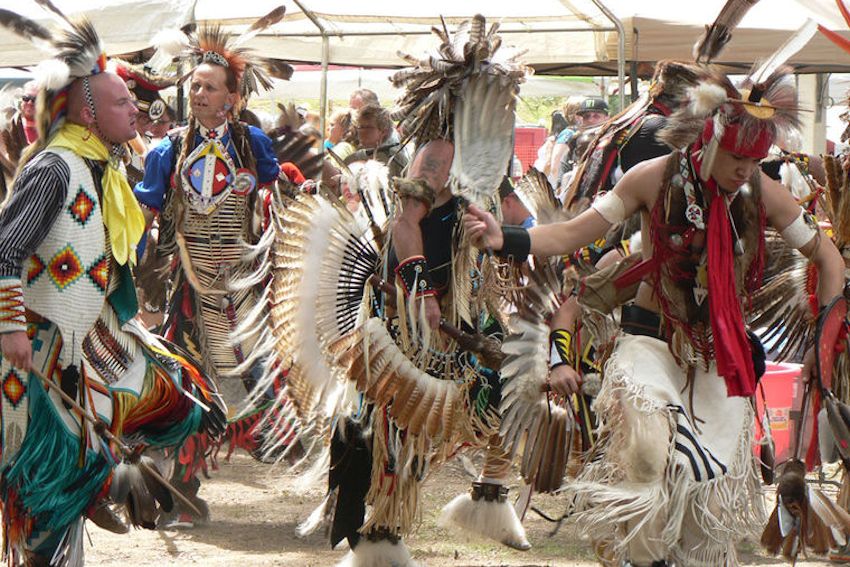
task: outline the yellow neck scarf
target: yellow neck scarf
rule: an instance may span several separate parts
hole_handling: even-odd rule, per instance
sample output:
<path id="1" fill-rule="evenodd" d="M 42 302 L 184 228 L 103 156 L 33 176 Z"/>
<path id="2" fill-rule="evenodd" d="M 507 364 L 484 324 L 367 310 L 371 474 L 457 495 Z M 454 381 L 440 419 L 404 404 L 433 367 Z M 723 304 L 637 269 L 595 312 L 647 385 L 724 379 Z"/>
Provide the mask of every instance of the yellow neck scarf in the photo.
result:
<path id="1" fill-rule="evenodd" d="M 49 143 L 47 148 L 58 147 L 69 149 L 81 157 L 108 163 L 102 181 L 103 194 L 102 199 L 103 221 L 108 230 L 113 257 L 121 266 L 129 261 L 134 266 L 136 262 L 136 246 L 144 233 L 145 220 L 141 209 L 124 174 L 117 168 L 115 160 L 111 159 L 107 149 L 97 136 L 81 125 L 65 122 Z"/>

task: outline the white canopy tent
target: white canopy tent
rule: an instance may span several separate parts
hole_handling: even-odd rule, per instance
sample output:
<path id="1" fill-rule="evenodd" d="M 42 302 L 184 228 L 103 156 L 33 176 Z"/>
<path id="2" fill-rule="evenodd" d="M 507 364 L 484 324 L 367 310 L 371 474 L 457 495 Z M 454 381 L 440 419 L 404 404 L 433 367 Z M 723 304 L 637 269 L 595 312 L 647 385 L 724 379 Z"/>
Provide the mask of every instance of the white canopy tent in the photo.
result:
<path id="1" fill-rule="evenodd" d="M 618 34 L 616 21 L 623 23 L 625 56 L 628 61 L 652 62 L 666 58 L 688 59 L 694 40 L 719 11 L 725 0 L 686 2 L 677 0 L 527 0 L 511 6 L 484 0 L 405 2 L 394 0 L 362 0 L 356 3 L 345 0 L 244 0 L 240 2 L 205 0 L 53 0 L 69 14 L 86 13 L 100 30 L 111 54 L 126 53 L 147 46 L 158 31 L 192 21 L 218 23 L 234 30 L 244 29 L 258 17 L 282 2 L 288 7 L 286 19 L 253 40 L 249 45 L 268 56 L 299 62 L 321 62 L 325 54 L 328 63 L 372 67 L 397 67 L 404 64 L 397 54 L 398 50 L 418 56 L 434 46 L 429 28 L 442 25 L 440 15 L 450 28 L 475 13 L 483 13 L 490 22 L 498 21 L 506 44 L 524 52 L 522 59 L 539 71 L 561 74 L 610 74 L 616 71 Z M 808 16 L 850 38 L 833 0 L 760 0 L 744 19 L 720 61 L 742 65 L 769 53 Z M 805 71 L 850 71 L 850 57 L 818 34 L 791 62 Z M 23 40 L 4 30 L 0 32 L 0 66 L 21 66 L 33 64 L 41 55 Z M 13 9 L 42 21 L 48 20 L 47 13 L 30 0 L 20 0 Z"/>
<path id="2" fill-rule="evenodd" d="M 510 5 L 484 0 L 409 2 L 390 0 L 253 0 L 226 2 L 215 0 L 54 0 L 67 14 L 86 12 L 101 32 L 111 55 L 129 52 L 147 46 L 156 32 L 192 21 L 219 23 L 235 31 L 246 28 L 258 17 L 284 1 L 288 12 L 286 18 L 248 43 L 264 55 L 291 61 L 393 68 L 404 64 L 397 51 L 420 56 L 435 45 L 429 28 L 445 24 L 450 28 L 475 13 L 482 13 L 491 22 L 499 21 L 505 45 L 524 52 L 522 59 L 539 73 L 600 75 L 618 72 L 622 78 L 625 60 L 632 62 L 634 74 L 650 70 L 639 65 L 667 58 L 690 59 L 691 46 L 705 25 L 714 19 L 725 0 L 694 2 L 673 0 L 528 0 Z M 809 16 L 833 30 L 850 37 L 833 0 L 761 0 L 746 16 L 719 61 L 740 69 L 771 52 Z M 819 34 L 791 62 L 802 72 L 850 72 L 850 57 Z M 5 31 L 0 31 L 0 66 L 22 66 L 34 63 L 42 56 L 27 43 Z M 31 0 L 22 0 L 13 9 L 45 21 L 46 13 Z M 319 97 L 326 102 L 327 83 Z"/>
<path id="3" fill-rule="evenodd" d="M 178 27 L 191 21 L 220 24 L 235 32 L 245 29 L 259 17 L 283 2 L 288 10 L 283 21 L 254 38 L 248 45 L 266 56 L 292 61 L 377 67 L 398 67 L 405 64 L 397 52 L 422 55 L 434 46 L 430 28 L 444 23 L 451 28 L 476 13 L 484 14 L 490 22 L 499 22 L 505 45 L 523 52 L 522 60 L 528 64 L 538 65 L 597 60 L 605 56 L 607 33 L 616 33 L 617 22 L 607 15 L 601 0 L 528 0 L 519 7 L 508 7 L 486 0 L 465 0 L 461 2 L 437 0 L 425 4 L 384 0 L 364 0 L 355 4 L 341 0 L 247 0 L 240 2 L 208 0 L 53 0 L 67 14 L 86 13 L 101 32 L 110 54 L 120 54 L 146 47 L 159 30 Z M 0 67 L 31 65 L 43 56 L 9 31 L 0 30 Z M 14 9 L 39 21 L 47 20 L 46 13 L 30 1 Z M 619 67 L 621 76 L 625 73 L 622 56 Z"/>

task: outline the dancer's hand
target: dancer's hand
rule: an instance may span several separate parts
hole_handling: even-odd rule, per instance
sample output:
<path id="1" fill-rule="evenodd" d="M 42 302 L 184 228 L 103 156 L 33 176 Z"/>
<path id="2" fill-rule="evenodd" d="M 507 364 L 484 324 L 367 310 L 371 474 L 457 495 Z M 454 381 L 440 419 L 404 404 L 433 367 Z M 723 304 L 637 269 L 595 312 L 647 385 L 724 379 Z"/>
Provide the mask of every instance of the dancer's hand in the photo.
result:
<path id="1" fill-rule="evenodd" d="M 470 239 L 470 242 L 479 249 L 484 249 L 501 250 L 503 246 L 503 239 L 501 227 L 493 215 L 481 209 L 474 205 L 470 205 L 463 217 L 465 230 Z"/>
<path id="2" fill-rule="evenodd" d="M 582 382 L 582 378 L 574 368 L 566 364 L 562 364 L 550 370 L 549 375 L 549 383 L 553 391 L 562 396 L 566 397 L 579 392 Z"/>
<path id="3" fill-rule="evenodd" d="M 31 370 L 32 360 L 32 350 L 31 343 L 25 331 L 16 331 L 12 332 L 0 334 L 0 351 L 5 359 L 6 359 L 15 367 L 27 371 Z"/>

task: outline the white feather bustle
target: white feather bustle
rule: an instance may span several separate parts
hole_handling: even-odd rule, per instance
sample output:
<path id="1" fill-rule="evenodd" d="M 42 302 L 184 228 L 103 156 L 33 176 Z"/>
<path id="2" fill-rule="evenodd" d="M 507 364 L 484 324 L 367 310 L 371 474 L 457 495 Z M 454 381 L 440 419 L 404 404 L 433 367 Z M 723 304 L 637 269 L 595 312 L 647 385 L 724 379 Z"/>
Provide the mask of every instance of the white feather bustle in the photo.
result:
<path id="1" fill-rule="evenodd" d="M 70 80 L 71 71 L 68 65 L 57 59 L 50 59 L 40 62 L 33 71 L 34 79 L 39 89 L 44 89 L 52 91 L 58 90 L 67 85 Z"/>
<path id="2" fill-rule="evenodd" d="M 459 527 L 468 534 L 494 540 L 514 549 L 525 551 L 531 548 L 524 529 L 513 507 L 507 501 L 499 502 L 487 501 L 483 499 L 473 500 L 469 492 L 456 497 L 443 508 L 438 523 L 441 527 Z"/>
<path id="3" fill-rule="evenodd" d="M 781 165 L 779 171 L 781 182 L 799 201 L 810 195 L 811 189 L 809 185 L 798 167 L 794 164 L 785 162 Z"/>
<path id="4" fill-rule="evenodd" d="M 707 117 L 713 113 L 727 100 L 728 96 L 725 88 L 713 83 L 705 82 L 689 89 L 688 95 L 690 112 L 696 116 Z"/>
<path id="5" fill-rule="evenodd" d="M 641 231 L 636 231 L 629 239 L 629 249 L 630 253 L 638 253 L 642 251 L 642 235 Z"/>
<path id="6" fill-rule="evenodd" d="M 146 66 L 155 71 L 160 73 L 170 66 L 174 59 L 182 54 L 189 47 L 189 40 L 185 33 L 177 29 L 162 30 L 155 35 L 151 42 L 156 50 L 146 64 Z"/>
<path id="7" fill-rule="evenodd" d="M 356 548 L 348 553 L 336 567 L 425 567 L 413 560 L 407 547 L 401 540 L 396 544 L 386 541 L 373 542 L 362 538 Z"/>
<path id="8" fill-rule="evenodd" d="M 182 54 L 189 45 L 189 39 L 187 35 L 178 29 L 166 29 L 159 32 L 154 36 L 151 43 L 158 50 L 164 54 L 173 58 Z"/>

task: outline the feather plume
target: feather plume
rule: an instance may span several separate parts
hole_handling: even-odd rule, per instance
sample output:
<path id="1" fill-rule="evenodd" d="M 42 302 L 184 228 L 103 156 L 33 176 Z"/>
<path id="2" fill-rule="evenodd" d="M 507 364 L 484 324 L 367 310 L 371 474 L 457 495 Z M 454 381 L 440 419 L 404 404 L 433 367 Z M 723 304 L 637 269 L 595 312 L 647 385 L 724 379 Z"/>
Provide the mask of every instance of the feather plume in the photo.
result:
<path id="1" fill-rule="evenodd" d="M 538 224 L 548 224 L 562 219 L 560 204 L 545 174 L 534 168 L 530 168 L 516 186 L 514 192 L 518 198 L 536 220 Z"/>
<path id="2" fill-rule="evenodd" d="M 708 63 L 717 57 L 731 38 L 731 32 L 735 29 L 751 7 L 756 4 L 759 0 L 727 0 L 718 16 L 711 26 L 707 26 L 703 34 L 694 46 L 693 52 L 694 60 L 698 62 Z"/>
<path id="3" fill-rule="evenodd" d="M 697 117 L 706 117 L 712 114 L 727 100 L 728 96 L 727 90 L 721 85 L 711 82 L 704 82 L 690 89 L 689 94 L 689 109 L 691 114 Z"/>
<path id="4" fill-rule="evenodd" d="M 72 28 L 74 27 L 74 23 L 50 0 L 35 0 L 37 4 L 47 11 L 62 24 Z"/>
<path id="5" fill-rule="evenodd" d="M 290 80 L 294 72 L 294 69 L 292 65 L 282 60 L 270 58 L 260 58 L 267 72 L 271 77 L 282 80 Z"/>
<path id="6" fill-rule="evenodd" d="M 29 19 L 9 10 L 0 8 L 0 25 L 8 29 L 19 36 L 33 40 L 43 40 L 43 42 L 49 42 L 52 38 L 51 32 L 46 28 L 34 20 Z"/>
<path id="7" fill-rule="evenodd" d="M 71 29 L 65 31 L 53 44 L 58 52 L 56 57 L 66 63 L 70 70 L 70 76 L 75 78 L 91 75 L 104 51 L 97 33 L 90 21 L 85 17 L 74 21 Z"/>
<path id="8" fill-rule="evenodd" d="M 33 72 L 34 78 L 39 87 L 51 91 L 59 90 L 69 83 L 71 76 L 71 69 L 65 62 L 55 59 L 48 59 L 39 63 L 35 68 Z"/>
<path id="9" fill-rule="evenodd" d="M 817 23 L 810 18 L 772 54 L 749 74 L 747 82 L 757 86 L 762 84 L 793 56 L 803 48 L 811 39 L 817 31 Z"/>
<path id="10" fill-rule="evenodd" d="M 178 56 L 189 47 L 190 41 L 186 33 L 180 30 L 167 29 L 159 31 L 153 38 L 152 43 L 153 47 L 167 56 L 169 61 Z"/>
<path id="11" fill-rule="evenodd" d="M 241 35 L 232 42 L 231 48 L 235 48 L 243 45 L 249 41 L 259 33 L 281 21 L 285 15 L 286 9 L 284 4 L 275 8 L 271 11 L 257 20 Z"/>

